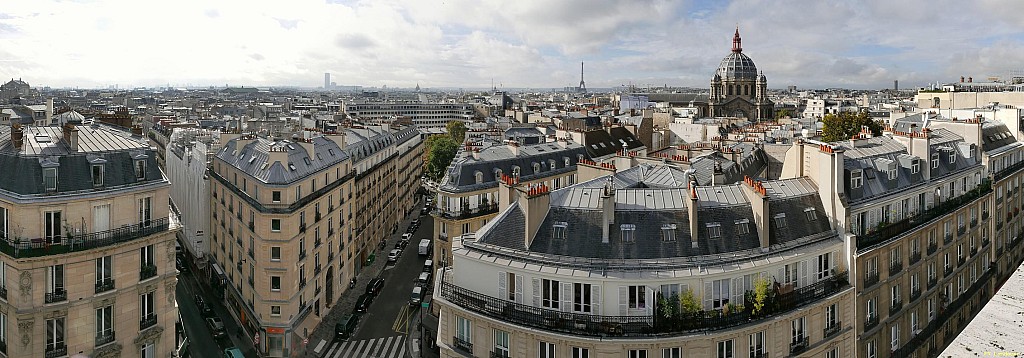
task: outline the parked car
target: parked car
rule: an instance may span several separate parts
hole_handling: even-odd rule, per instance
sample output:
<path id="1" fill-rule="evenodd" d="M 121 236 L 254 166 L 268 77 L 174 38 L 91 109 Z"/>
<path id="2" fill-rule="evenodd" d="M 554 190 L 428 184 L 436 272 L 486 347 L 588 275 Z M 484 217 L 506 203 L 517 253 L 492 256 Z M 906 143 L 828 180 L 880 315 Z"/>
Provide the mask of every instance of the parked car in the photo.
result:
<path id="1" fill-rule="evenodd" d="M 423 295 L 423 288 L 419 286 L 415 286 L 412 291 L 412 294 L 410 300 L 410 305 L 418 305 L 422 301 Z"/>
<path id="2" fill-rule="evenodd" d="M 378 294 L 381 290 L 383 286 L 384 282 L 384 278 L 374 278 L 367 284 L 365 293 L 369 295 L 374 295 Z"/>
<path id="3" fill-rule="evenodd" d="M 224 357 L 227 358 L 244 358 L 244 356 L 239 348 L 231 347 L 232 348 L 225 349 L 224 352 Z"/>
<path id="4" fill-rule="evenodd" d="M 337 339 L 341 340 L 345 340 L 350 338 L 356 327 L 358 323 L 359 319 L 359 315 L 347 315 L 338 322 L 335 327 L 336 335 Z"/>
<path id="5" fill-rule="evenodd" d="M 189 270 L 180 257 L 176 257 L 175 261 L 176 267 L 176 269 L 180 272 L 188 272 Z"/>
<path id="6" fill-rule="evenodd" d="M 355 307 L 353 312 L 360 313 L 364 313 L 369 307 L 373 300 L 374 296 L 367 294 L 362 294 L 358 299 Z"/>
<path id="7" fill-rule="evenodd" d="M 225 334 L 224 324 L 219 317 L 210 317 L 205 319 L 208 326 L 211 330 L 215 338 L 222 338 Z"/>
<path id="8" fill-rule="evenodd" d="M 430 286 L 431 282 L 430 277 L 431 279 L 431 273 L 429 272 L 422 272 L 419 276 L 416 281 L 416 285 L 426 287 Z"/>
<path id="9" fill-rule="evenodd" d="M 401 254 L 401 250 L 395 249 L 394 249 L 389 252 L 388 257 L 388 262 L 395 263 L 397 260 Z"/>
<path id="10" fill-rule="evenodd" d="M 394 249 L 402 250 L 403 252 L 404 250 L 408 244 L 408 241 L 399 241 L 395 243 Z"/>

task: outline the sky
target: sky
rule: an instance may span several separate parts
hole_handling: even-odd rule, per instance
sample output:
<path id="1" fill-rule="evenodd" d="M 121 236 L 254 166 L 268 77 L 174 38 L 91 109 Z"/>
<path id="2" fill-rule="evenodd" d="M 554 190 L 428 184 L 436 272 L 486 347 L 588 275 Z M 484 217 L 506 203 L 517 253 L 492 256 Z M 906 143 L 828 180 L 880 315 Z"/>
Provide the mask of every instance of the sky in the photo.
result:
<path id="1" fill-rule="evenodd" d="M 1024 68 L 1024 5 L 1024 1 L 900 0 L 827 1 L 545 0 L 484 1 L 478 0 L 388 0 L 320 1 L 190 0 L 160 1 L 122 0 L 7 0 L 0 9 L 0 79 L 20 78 L 36 87 L 228 86 L 322 86 L 326 71 L 338 85 L 443 88 L 559 88 L 580 83 L 580 62 L 585 62 L 585 79 L 588 88 L 605 88 L 626 85 L 707 87 L 720 60 L 729 54 L 733 33 L 738 25 L 745 52 L 766 76 L 770 88 L 800 87 L 889 88 L 899 79 L 901 88 L 959 80 L 959 76 L 973 76 L 977 81 Z"/>

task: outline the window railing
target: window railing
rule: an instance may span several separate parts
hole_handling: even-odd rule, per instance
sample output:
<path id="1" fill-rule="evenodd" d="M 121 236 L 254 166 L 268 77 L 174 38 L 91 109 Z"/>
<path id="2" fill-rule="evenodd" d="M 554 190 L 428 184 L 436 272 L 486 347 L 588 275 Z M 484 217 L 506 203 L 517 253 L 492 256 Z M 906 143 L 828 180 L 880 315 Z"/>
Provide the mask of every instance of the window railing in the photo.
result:
<path id="1" fill-rule="evenodd" d="M 67 348 L 64 343 L 60 343 L 55 345 L 47 344 L 45 352 L 45 358 L 55 358 L 62 357 L 67 355 Z"/>
<path id="2" fill-rule="evenodd" d="M 901 271 L 903 267 L 902 262 L 891 262 L 889 268 L 889 276 L 893 276 L 897 274 Z"/>
<path id="3" fill-rule="evenodd" d="M 473 345 L 472 343 L 462 339 L 457 336 L 453 337 L 453 344 L 455 349 L 471 355 L 473 354 Z"/>
<path id="4" fill-rule="evenodd" d="M 990 243 L 990 239 L 986 238 L 985 237 L 982 241 L 982 245 L 980 246 L 984 247 L 988 246 Z"/>
<path id="5" fill-rule="evenodd" d="M 805 337 L 800 338 L 796 338 L 795 341 L 790 343 L 789 347 L 791 355 L 795 355 L 805 351 L 809 344 L 809 337 Z"/>
<path id="6" fill-rule="evenodd" d="M 894 316 L 897 312 L 901 310 L 903 306 L 903 304 L 902 300 L 896 300 L 898 301 L 891 302 L 891 304 L 889 310 L 889 314 L 890 316 Z"/>
<path id="7" fill-rule="evenodd" d="M 488 204 L 469 209 L 471 208 L 466 207 L 458 211 L 454 211 L 443 210 L 439 208 L 434 209 L 431 214 L 448 219 L 465 219 L 496 213 L 498 212 L 498 204 Z"/>
<path id="8" fill-rule="evenodd" d="M 870 314 L 865 321 L 865 325 L 864 330 L 865 332 L 868 331 L 877 325 L 879 321 L 879 318 L 877 314 Z"/>
<path id="9" fill-rule="evenodd" d="M 7 288 L 4 286 L 0 286 L 0 298 L 7 300 Z"/>
<path id="10" fill-rule="evenodd" d="M 966 227 L 962 225 L 961 224 L 958 228 L 957 233 L 958 236 L 961 236 L 966 233 Z"/>
<path id="11" fill-rule="evenodd" d="M 157 275 L 157 266 L 150 264 L 149 265 L 145 265 L 140 268 L 140 281 L 148 279 L 153 277 Z"/>
<path id="12" fill-rule="evenodd" d="M 140 330 L 144 330 L 153 326 L 156 325 L 157 321 L 157 314 L 153 313 L 151 313 L 141 320 L 140 321 Z"/>
<path id="13" fill-rule="evenodd" d="M 97 336 L 95 338 L 95 346 L 99 347 L 100 346 L 113 342 L 116 338 L 114 330 L 107 332 L 103 332 L 97 333 Z"/>
<path id="14" fill-rule="evenodd" d="M 928 279 L 927 286 L 929 290 L 936 286 L 937 282 L 937 277 L 932 277 Z"/>
<path id="15" fill-rule="evenodd" d="M 249 223 L 248 221 L 248 227 L 250 231 L 254 232 L 255 230 L 254 222 L 250 221 Z"/>
<path id="16" fill-rule="evenodd" d="M 871 271 L 873 272 L 868 272 L 865 277 L 864 284 L 865 288 L 866 288 L 870 287 L 879 282 L 879 275 L 877 271 Z"/>
<path id="17" fill-rule="evenodd" d="M 301 250 L 298 257 L 298 260 L 303 260 L 306 256 L 307 255 L 305 250 Z"/>
<path id="18" fill-rule="evenodd" d="M 135 224 L 98 232 L 85 234 L 76 234 L 68 233 L 55 239 L 37 238 L 8 238 L 0 239 L 0 252 L 15 258 L 23 258 L 62 254 L 81 251 L 118 244 L 168 230 L 172 224 L 168 217 L 149 220 L 149 225 L 142 223 Z"/>
<path id="19" fill-rule="evenodd" d="M 306 281 L 305 278 L 301 278 L 299 281 L 299 288 L 302 289 L 306 285 Z"/>
<path id="20" fill-rule="evenodd" d="M 921 259 L 921 255 L 920 251 L 914 251 L 916 252 L 912 252 L 909 258 L 909 264 L 912 265 L 919 261 Z"/>
<path id="21" fill-rule="evenodd" d="M 47 292 L 44 297 L 45 303 L 53 303 L 65 301 L 67 300 L 67 291 L 63 289 L 59 289 L 52 292 Z"/>
<path id="22" fill-rule="evenodd" d="M 95 283 L 95 293 L 97 294 L 109 291 L 114 289 L 115 285 L 115 280 L 112 278 L 106 278 L 99 280 Z"/>
<path id="23" fill-rule="evenodd" d="M 944 267 L 944 277 L 948 277 L 952 272 L 953 270 L 952 266 L 948 266 L 948 265 Z"/>
<path id="24" fill-rule="evenodd" d="M 490 358 L 510 358 L 508 351 L 495 350 L 490 352 Z"/>
<path id="25" fill-rule="evenodd" d="M 909 301 L 912 302 L 921 296 L 921 290 L 918 288 L 912 288 Z"/>
<path id="26" fill-rule="evenodd" d="M 314 267 L 314 275 L 318 275 L 321 271 L 321 266 L 318 265 Z"/>
<path id="27" fill-rule="evenodd" d="M 965 262 L 966 261 L 966 257 L 962 256 L 960 256 L 957 261 L 958 263 L 957 267 L 958 267 L 962 266 Z"/>
<path id="28" fill-rule="evenodd" d="M 299 231 L 301 232 L 305 232 L 306 230 L 306 225 L 303 221 L 303 223 L 300 223 L 299 227 Z"/>
<path id="29" fill-rule="evenodd" d="M 1024 167 L 1024 161 L 1020 161 L 1004 168 L 998 171 L 993 174 L 993 178 L 995 181 L 999 181 L 1009 175 L 1019 170 Z"/>
<path id="30" fill-rule="evenodd" d="M 919 226 L 934 219 L 945 215 L 956 210 L 990 192 L 991 192 L 991 182 L 985 179 L 979 186 L 971 190 L 958 197 L 947 200 L 919 214 L 884 226 L 874 232 L 858 236 L 857 241 L 858 250 L 863 250 L 892 238 L 912 231 Z M 952 241 L 952 233 L 948 233 L 946 240 Z"/>
<path id="31" fill-rule="evenodd" d="M 943 241 L 944 243 L 944 245 L 948 245 L 952 243 L 953 239 L 953 235 L 951 234 L 946 234 Z"/>
<path id="32" fill-rule="evenodd" d="M 813 303 L 849 288 L 847 273 L 843 272 L 813 284 L 785 293 L 777 293 L 773 302 L 767 303 L 763 312 L 754 315 L 747 308 L 730 311 L 716 310 L 689 312 L 666 312 L 656 304 L 652 315 L 608 316 L 566 312 L 521 304 L 486 295 L 445 282 L 440 285 L 441 297 L 464 309 L 509 323 L 545 330 L 583 336 L 659 336 L 698 331 L 718 330 L 746 324 L 752 320 L 776 316 Z"/>
<path id="33" fill-rule="evenodd" d="M 834 322 L 831 322 L 831 325 L 827 324 L 825 329 L 823 331 L 824 338 L 826 339 L 838 333 L 841 329 L 842 324 L 838 321 Z"/>
<path id="34" fill-rule="evenodd" d="M 936 243 L 930 243 L 927 247 L 927 254 L 930 255 L 934 254 L 937 250 L 938 246 Z"/>

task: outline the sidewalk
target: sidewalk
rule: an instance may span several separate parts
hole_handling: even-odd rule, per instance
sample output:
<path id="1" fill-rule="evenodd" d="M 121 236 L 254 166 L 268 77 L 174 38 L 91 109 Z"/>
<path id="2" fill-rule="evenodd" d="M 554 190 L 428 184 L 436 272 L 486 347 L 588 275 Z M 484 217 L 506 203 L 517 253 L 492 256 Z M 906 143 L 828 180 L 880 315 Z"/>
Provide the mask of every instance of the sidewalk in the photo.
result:
<path id="1" fill-rule="evenodd" d="M 328 311 L 317 327 L 309 334 L 307 346 L 296 348 L 292 355 L 293 357 L 318 358 L 327 351 L 334 337 L 334 325 L 353 311 L 356 302 L 371 279 L 379 277 L 383 272 L 387 262 L 386 257 L 381 257 L 382 252 L 378 251 L 376 259 L 368 266 L 364 266 L 356 278 L 357 282 L 355 288 L 348 288 L 349 282 L 340 283 L 346 290 Z M 419 218 L 420 210 L 413 210 L 410 214 L 403 218 L 399 224 L 399 229 L 386 240 L 385 248 L 390 249 L 394 243 L 398 241 L 413 219 Z M 315 353 L 314 350 L 322 339 L 327 342 L 320 353 Z M 420 196 L 415 208 L 422 204 L 422 196 Z M 302 346 L 301 342 L 296 346 Z"/>
<path id="2" fill-rule="evenodd" d="M 440 358 L 439 351 L 435 345 L 439 322 L 439 318 L 432 314 L 432 308 L 424 308 L 420 307 L 420 312 L 416 314 L 414 321 L 409 324 L 417 329 L 410 332 L 409 338 L 406 342 L 407 346 L 407 357 L 414 358 Z M 430 300 L 431 305 L 434 303 Z"/>

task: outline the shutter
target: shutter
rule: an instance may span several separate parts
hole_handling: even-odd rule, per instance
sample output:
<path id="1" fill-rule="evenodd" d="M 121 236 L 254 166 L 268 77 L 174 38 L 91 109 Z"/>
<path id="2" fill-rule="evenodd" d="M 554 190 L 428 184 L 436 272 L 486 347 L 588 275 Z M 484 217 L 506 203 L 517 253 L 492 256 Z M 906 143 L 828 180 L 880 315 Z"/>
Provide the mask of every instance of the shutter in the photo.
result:
<path id="1" fill-rule="evenodd" d="M 786 282 L 785 270 L 785 266 L 784 266 L 780 268 L 779 267 L 777 276 L 774 279 L 775 282 L 784 283 Z"/>
<path id="2" fill-rule="evenodd" d="M 572 304 L 573 300 L 572 289 L 572 283 L 565 283 L 561 283 L 562 295 L 561 299 L 562 303 L 562 311 L 567 312 L 571 312 L 573 307 Z"/>
<path id="3" fill-rule="evenodd" d="M 602 302 L 601 297 L 601 292 L 602 286 L 599 284 L 593 284 L 591 287 L 591 298 L 592 314 L 598 315 L 602 315 L 603 313 L 600 308 L 601 302 Z"/>
<path id="4" fill-rule="evenodd" d="M 832 252 L 832 268 L 837 274 L 839 271 L 839 266 L 838 264 L 840 256 L 840 250 L 836 250 Z"/>
<path id="5" fill-rule="evenodd" d="M 654 296 L 654 291 L 651 287 L 644 286 L 645 290 L 646 299 L 645 304 L 645 312 L 648 316 L 653 314 L 653 307 L 657 304 L 654 300 L 655 294 Z"/>
<path id="6" fill-rule="evenodd" d="M 619 316 L 626 316 L 628 308 L 628 291 L 627 293 L 628 287 L 626 286 L 619 286 L 618 291 L 619 289 Z"/>
<path id="7" fill-rule="evenodd" d="M 522 304 L 523 302 L 523 277 L 520 275 L 515 275 L 515 302 Z"/>
<path id="8" fill-rule="evenodd" d="M 540 279 L 536 278 L 532 278 L 533 298 L 533 303 L 534 307 L 540 307 Z"/>
<path id="9" fill-rule="evenodd" d="M 498 297 L 503 300 L 508 299 L 507 282 L 507 272 L 498 272 Z"/>
<path id="10" fill-rule="evenodd" d="M 808 278 L 808 260 L 805 260 L 800 262 L 800 287 L 804 287 L 808 285 L 809 285 Z"/>
<path id="11" fill-rule="evenodd" d="M 712 303 L 713 297 L 713 287 L 711 281 L 706 281 L 704 284 L 703 300 L 704 310 L 709 310 L 713 307 Z"/>

